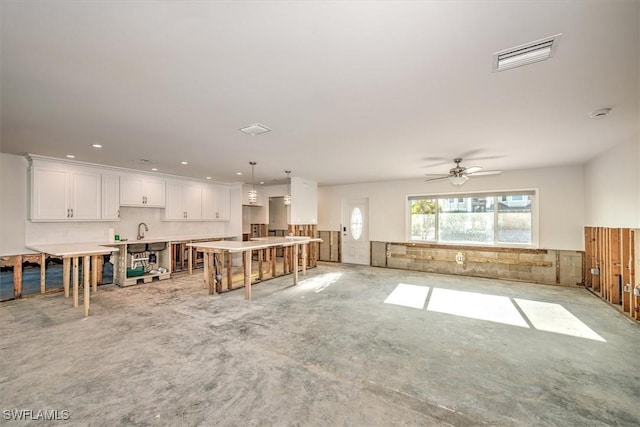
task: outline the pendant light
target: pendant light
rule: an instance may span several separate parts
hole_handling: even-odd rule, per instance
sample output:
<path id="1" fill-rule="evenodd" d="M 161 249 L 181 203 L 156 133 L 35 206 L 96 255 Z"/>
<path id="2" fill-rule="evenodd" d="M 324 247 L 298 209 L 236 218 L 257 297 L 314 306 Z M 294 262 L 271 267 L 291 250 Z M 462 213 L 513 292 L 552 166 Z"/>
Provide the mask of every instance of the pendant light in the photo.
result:
<path id="1" fill-rule="evenodd" d="M 254 175 L 254 168 L 257 163 L 253 161 L 250 161 L 249 164 L 251 165 L 252 171 L 252 188 L 248 193 L 248 198 L 249 204 L 253 204 L 257 203 L 257 191 L 255 190 Z"/>
<path id="2" fill-rule="evenodd" d="M 289 194 L 285 194 L 283 197 L 284 205 L 291 205 L 291 195 Z M 287 175 L 287 179 L 289 187 L 290 185 L 290 176 L 289 176 L 291 172 L 290 170 L 286 170 L 285 172 Z M 288 190 L 290 191 L 290 187 Z"/>

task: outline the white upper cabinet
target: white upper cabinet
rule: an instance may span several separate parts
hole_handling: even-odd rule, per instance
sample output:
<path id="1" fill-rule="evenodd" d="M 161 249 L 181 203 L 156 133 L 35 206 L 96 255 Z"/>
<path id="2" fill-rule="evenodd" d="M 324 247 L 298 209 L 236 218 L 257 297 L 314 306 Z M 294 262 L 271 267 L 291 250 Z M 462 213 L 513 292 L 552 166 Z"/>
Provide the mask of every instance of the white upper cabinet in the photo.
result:
<path id="1" fill-rule="evenodd" d="M 121 174 L 120 179 L 120 206 L 148 207 L 165 207 L 165 180 L 161 178 L 144 175 L 126 174 Z"/>
<path id="2" fill-rule="evenodd" d="M 228 187 L 216 185 L 204 184 L 202 190 L 202 220 L 211 220 L 228 221 L 230 218 L 230 191 Z"/>
<path id="3" fill-rule="evenodd" d="M 30 220 L 42 222 L 67 221 L 120 221 L 120 206 L 165 208 L 164 213 L 166 221 L 230 221 L 230 190 L 228 186 L 181 179 L 166 179 L 160 176 L 123 172 L 114 168 L 105 167 L 31 155 L 31 175 Z"/>
<path id="4" fill-rule="evenodd" d="M 116 221 L 120 219 L 120 185 L 119 183 L 120 179 L 118 174 L 106 173 L 102 173 L 102 220 L 112 220 Z"/>
<path id="5" fill-rule="evenodd" d="M 71 203 L 71 218 L 75 220 L 97 220 L 101 219 L 101 173 L 90 170 L 84 171 L 71 172 L 69 176 L 71 183 L 70 187 L 71 195 L 70 199 Z"/>
<path id="6" fill-rule="evenodd" d="M 166 186 L 166 200 L 165 219 L 178 221 L 187 220 L 197 221 L 202 219 L 202 185 L 198 183 L 182 181 L 167 181 Z"/>
<path id="7" fill-rule="evenodd" d="M 101 219 L 101 174 L 99 170 L 49 162 L 33 160 L 31 168 L 31 207 L 30 212 L 32 221 L 88 221 Z"/>

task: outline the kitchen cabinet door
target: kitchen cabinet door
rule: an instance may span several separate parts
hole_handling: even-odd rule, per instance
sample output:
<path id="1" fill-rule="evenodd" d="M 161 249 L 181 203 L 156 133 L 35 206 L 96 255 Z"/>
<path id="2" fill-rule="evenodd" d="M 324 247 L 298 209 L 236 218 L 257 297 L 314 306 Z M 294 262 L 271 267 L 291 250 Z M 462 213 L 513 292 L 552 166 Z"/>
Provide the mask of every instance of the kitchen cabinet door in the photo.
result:
<path id="1" fill-rule="evenodd" d="M 202 191 L 202 220 L 213 220 L 228 221 L 230 217 L 230 191 L 228 187 L 213 185 L 204 185 Z"/>
<path id="2" fill-rule="evenodd" d="M 202 194 L 201 185 L 197 183 L 193 183 L 177 181 L 168 181 L 166 184 L 166 200 L 165 219 L 176 221 L 201 220 L 202 216 Z"/>
<path id="3" fill-rule="evenodd" d="M 102 173 L 102 214 L 101 218 L 104 220 L 120 220 L 120 184 L 119 175 L 113 174 L 106 174 Z"/>
<path id="4" fill-rule="evenodd" d="M 100 173 L 89 169 L 79 168 L 61 164 L 39 162 L 32 167 L 31 221 L 78 221 L 99 220 L 101 216 L 101 196 Z"/>
<path id="5" fill-rule="evenodd" d="M 101 217 L 101 174 L 89 170 L 87 171 L 80 171 L 72 172 L 68 175 L 71 182 L 69 187 L 71 194 L 70 201 L 71 215 L 71 219 L 76 220 L 99 220 Z"/>
<path id="6" fill-rule="evenodd" d="M 191 220 L 201 220 L 202 216 L 202 186 L 199 184 L 188 184 L 183 184 L 183 191 L 182 200 L 183 208 L 186 214 L 184 219 Z"/>
<path id="7" fill-rule="evenodd" d="M 143 182 L 143 187 L 146 198 L 145 206 L 152 207 L 165 207 L 165 180 L 163 179 L 148 177 Z"/>
<path id="8" fill-rule="evenodd" d="M 144 206 L 143 189 L 143 181 L 141 176 L 131 175 L 121 175 L 120 180 L 120 205 L 125 206 Z"/>
<path id="9" fill-rule="evenodd" d="M 32 173 L 31 220 L 67 220 L 70 215 L 69 187 L 68 174 L 66 171 L 44 167 L 33 167 Z"/>
<path id="10" fill-rule="evenodd" d="M 165 181 L 161 178 L 150 177 L 142 175 L 125 174 L 120 176 L 120 206 L 148 207 L 165 207 Z"/>
<path id="11" fill-rule="evenodd" d="M 181 183 L 168 181 L 166 184 L 166 195 L 165 218 L 167 220 L 184 220 L 184 211 L 182 203 L 182 187 Z"/>

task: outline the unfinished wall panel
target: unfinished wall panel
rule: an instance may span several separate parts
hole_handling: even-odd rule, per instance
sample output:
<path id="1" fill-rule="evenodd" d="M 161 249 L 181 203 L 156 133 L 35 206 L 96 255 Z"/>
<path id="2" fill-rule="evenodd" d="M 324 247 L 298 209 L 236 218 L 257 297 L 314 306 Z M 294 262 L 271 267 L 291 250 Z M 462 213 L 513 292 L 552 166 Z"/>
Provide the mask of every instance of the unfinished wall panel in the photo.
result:
<path id="1" fill-rule="evenodd" d="M 583 282 L 583 252 L 577 251 L 544 250 L 536 249 L 482 247 L 410 243 L 372 242 L 372 265 L 376 266 L 439 273 L 522 281 L 567 286 L 581 286 Z"/>
<path id="2" fill-rule="evenodd" d="M 298 236 L 303 236 L 315 238 L 319 237 L 316 224 L 288 224 L 288 231 L 289 235 Z M 307 245 L 307 267 L 313 267 L 317 266 L 319 247 L 318 242 L 314 242 Z M 285 248 L 285 253 L 288 258 L 288 265 L 292 267 L 293 261 L 293 254 L 291 250 L 286 250 L 292 248 Z M 302 262 L 302 258 L 299 256 L 299 262 Z"/>
<path id="3" fill-rule="evenodd" d="M 585 227 L 585 286 L 605 300 L 617 307 L 632 318 L 640 321 L 640 286 L 635 275 L 640 261 L 637 256 L 638 252 L 637 230 L 625 228 Z"/>
<path id="4" fill-rule="evenodd" d="M 317 236 L 323 240 L 319 244 L 319 261 L 340 262 L 341 260 L 340 255 L 341 235 L 339 231 L 319 231 Z"/>

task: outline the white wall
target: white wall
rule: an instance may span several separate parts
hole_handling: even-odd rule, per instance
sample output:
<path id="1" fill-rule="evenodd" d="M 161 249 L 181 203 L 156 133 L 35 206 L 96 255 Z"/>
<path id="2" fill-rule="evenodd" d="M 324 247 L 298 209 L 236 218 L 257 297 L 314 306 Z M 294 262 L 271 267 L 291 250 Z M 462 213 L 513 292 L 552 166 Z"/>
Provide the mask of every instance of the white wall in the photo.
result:
<path id="1" fill-rule="evenodd" d="M 581 166 L 569 166 L 558 168 L 533 169 L 518 171 L 506 171 L 502 175 L 471 178 L 464 186 L 458 188 L 445 181 L 427 184 L 422 180 L 412 180 L 320 187 L 318 195 L 318 230 L 340 230 L 342 200 L 353 198 L 369 198 L 369 239 L 375 241 L 403 242 L 407 240 L 406 233 L 408 213 L 407 196 L 425 194 L 448 194 L 517 189 L 538 189 L 539 225 L 539 248 L 548 249 L 583 250 L 584 203 L 583 192 L 583 172 Z"/>
<path id="2" fill-rule="evenodd" d="M 291 177 L 291 194 L 292 202 L 290 208 L 290 224 L 318 224 L 318 187 L 317 182 L 298 177 Z"/>
<path id="3" fill-rule="evenodd" d="M 115 228 L 115 234 L 119 234 L 121 239 L 136 240 L 139 223 L 144 222 L 150 229 L 143 234 L 148 238 L 160 238 L 176 236 L 213 234 L 225 234 L 225 222 L 187 222 L 163 221 L 164 209 L 156 208 L 121 207 L 121 220 L 116 222 L 95 222 L 57 223 L 25 222 L 25 244 L 43 244 L 59 242 L 108 242 L 108 228 Z"/>
<path id="4" fill-rule="evenodd" d="M 273 197 L 269 199 L 269 230 L 288 230 L 288 207 L 284 203 L 284 198 L 280 196 L 281 197 Z"/>
<path id="5" fill-rule="evenodd" d="M 27 172 L 28 162 L 25 157 L 5 154 L 0 154 L 0 197 L 2 200 L 0 207 L 0 255 L 9 255 L 27 253 L 31 252 L 24 247 L 25 221 L 27 214 Z"/>
<path id="6" fill-rule="evenodd" d="M 640 228 L 640 167 L 640 143 L 636 137 L 613 148 L 588 162 L 584 167 L 585 181 L 585 226 Z"/>

